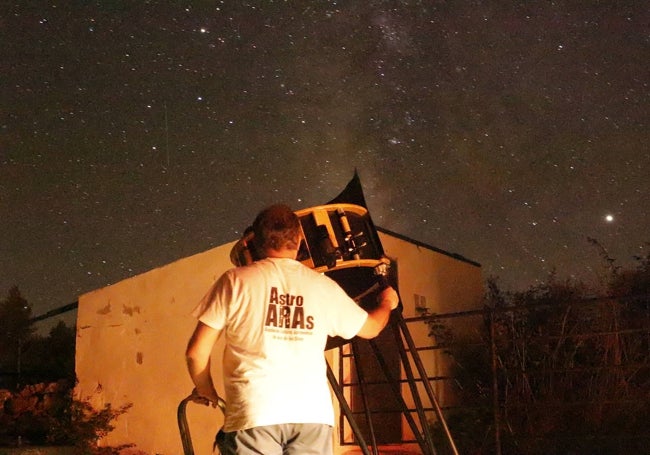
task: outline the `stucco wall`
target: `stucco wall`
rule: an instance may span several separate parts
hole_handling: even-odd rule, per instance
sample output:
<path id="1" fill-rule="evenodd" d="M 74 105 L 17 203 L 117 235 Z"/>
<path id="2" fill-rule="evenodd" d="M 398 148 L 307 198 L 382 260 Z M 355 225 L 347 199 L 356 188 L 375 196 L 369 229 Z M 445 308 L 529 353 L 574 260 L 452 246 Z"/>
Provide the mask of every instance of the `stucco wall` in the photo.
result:
<path id="1" fill-rule="evenodd" d="M 194 306 L 207 291 L 212 282 L 230 266 L 229 255 L 232 243 L 178 261 L 107 287 L 81 296 L 78 308 L 76 369 L 79 382 L 77 392 L 82 397 L 89 397 L 98 407 L 110 402 L 114 407 L 133 402 L 133 407 L 116 421 L 116 428 L 105 441 L 108 445 L 135 443 L 139 449 L 151 455 L 182 454 L 182 449 L 176 419 L 176 409 L 181 400 L 191 392 L 192 384 L 185 368 L 184 349 L 196 322 L 190 314 Z M 187 412 L 197 454 L 207 453 L 213 436 L 222 423 L 220 411 L 190 403 Z"/>
<path id="2" fill-rule="evenodd" d="M 185 369 L 184 350 L 195 323 L 190 313 L 215 279 L 231 266 L 229 254 L 234 242 L 178 261 L 81 296 L 78 308 L 76 369 L 79 381 L 77 392 L 80 397 L 89 398 L 97 407 L 109 403 L 116 407 L 131 402 L 133 407 L 116 421 L 116 429 L 103 441 L 107 445 L 135 443 L 139 453 L 164 455 L 183 454 L 175 413 L 179 402 L 191 392 L 192 384 Z M 438 313 L 474 308 L 480 304 L 482 280 L 479 266 L 380 232 L 386 255 L 398 262 L 400 292 L 404 305 L 404 317 L 414 316 L 414 293 L 425 297 L 433 312 Z M 187 409 L 188 419 L 196 455 L 209 454 L 214 435 L 223 422 L 220 411 L 190 403 Z M 422 324 L 413 328 L 413 336 L 426 343 L 426 327 Z M 434 356 L 427 356 L 427 368 L 437 368 Z M 219 349 L 215 349 L 213 370 L 220 365 Z M 217 372 L 215 376 L 217 390 L 224 390 Z M 350 452 L 349 446 L 338 453 Z"/>

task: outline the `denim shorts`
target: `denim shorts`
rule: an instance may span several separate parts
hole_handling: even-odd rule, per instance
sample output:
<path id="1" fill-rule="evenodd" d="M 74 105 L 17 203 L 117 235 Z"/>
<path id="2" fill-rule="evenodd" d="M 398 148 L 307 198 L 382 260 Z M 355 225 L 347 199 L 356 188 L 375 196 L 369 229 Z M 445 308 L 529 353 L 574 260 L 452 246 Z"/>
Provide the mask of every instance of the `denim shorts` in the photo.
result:
<path id="1" fill-rule="evenodd" d="M 332 427 L 325 424 L 303 423 L 301 424 L 282 424 L 263 426 L 226 433 L 220 430 L 216 437 L 215 446 L 220 450 L 213 453 L 224 455 L 333 455 L 332 438 Z"/>

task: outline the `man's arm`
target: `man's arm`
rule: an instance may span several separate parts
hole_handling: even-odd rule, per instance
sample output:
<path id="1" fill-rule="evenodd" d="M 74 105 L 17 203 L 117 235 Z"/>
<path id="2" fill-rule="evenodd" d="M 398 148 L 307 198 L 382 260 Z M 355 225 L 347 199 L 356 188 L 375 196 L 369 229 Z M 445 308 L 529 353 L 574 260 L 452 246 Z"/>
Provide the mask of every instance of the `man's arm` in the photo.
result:
<path id="1" fill-rule="evenodd" d="M 212 350 L 219 336 L 220 332 L 199 321 L 189 341 L 186 351 L 186 360 L 189 373 L 195 386 L 194 394 L 198 396 L 197 398 L 207 400 L 214 406 L 218 404 L 220 399 L 213 384 L 210 368 L 210 359 Z"/>
<path id="2" fill-rule="evenodd" d="M 381 291 L 377 298 L 378 302 L 378 306 L 372 310 L 368 311 L 368 316 L 365 323 L 356 335 L 362 338 L 368 339 L 376 337 L 383 329 L 387 324 L 389 320 L 391 311 L 398 307 L 399 299 L 396 291 L 390 286 Z"/>

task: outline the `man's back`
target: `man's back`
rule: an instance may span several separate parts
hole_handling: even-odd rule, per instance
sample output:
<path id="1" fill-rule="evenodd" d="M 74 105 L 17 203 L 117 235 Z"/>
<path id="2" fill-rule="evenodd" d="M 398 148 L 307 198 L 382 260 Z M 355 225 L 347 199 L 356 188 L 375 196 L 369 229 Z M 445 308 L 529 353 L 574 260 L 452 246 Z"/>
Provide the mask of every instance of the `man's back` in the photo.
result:
<path id="1" fill-rule="evenodd" d="M 216 329 L 224 329 L 226 340 L 223 369 L 228 409 L 224 430 L 291 422 L 303 422 L 333 424 L 332 405 L 325 373 L 324 349 L 328 334 L 351 338 L 366 320 L 366 313 L 355 305 L 336 283 L 292 259 L 284 258 L 268 258 L 247 266 L 230 270 L 217 283 L 214 291 L 209 294 L 211 300 L 203 302 L 202 308 L 207 309 L 200 318 L 202 322 Z M 219 321 L 225 322 L 222 328 Z"/>

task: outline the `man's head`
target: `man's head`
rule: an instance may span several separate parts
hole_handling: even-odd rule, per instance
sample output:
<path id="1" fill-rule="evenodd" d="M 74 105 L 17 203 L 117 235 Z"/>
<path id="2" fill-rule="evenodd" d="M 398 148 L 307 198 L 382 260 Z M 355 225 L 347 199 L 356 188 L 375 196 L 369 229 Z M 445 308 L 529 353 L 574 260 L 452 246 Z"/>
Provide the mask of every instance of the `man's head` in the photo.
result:
<path id="1" fill-rule="evenodd" d="M 298 216 L 286 205 L 282 204 L 275 204 L 261 211 L 257 216 L 253 223 L 254 241 L 257 249 L 267 255 L 272 251 L 278 252 L 284 250 L 298 250 L 300 239 L 300 224 Z"/>

